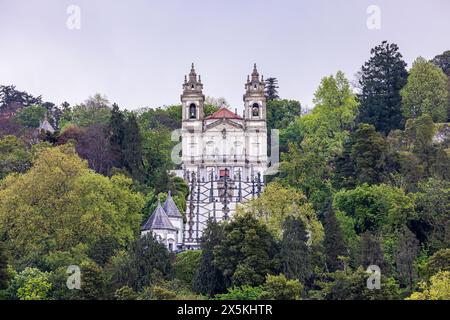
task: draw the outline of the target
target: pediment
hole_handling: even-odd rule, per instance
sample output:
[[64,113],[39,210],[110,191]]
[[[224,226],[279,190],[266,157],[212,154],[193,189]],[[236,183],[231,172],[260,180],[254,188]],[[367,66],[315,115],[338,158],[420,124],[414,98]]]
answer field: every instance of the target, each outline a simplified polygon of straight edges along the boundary
[[205,131],[222,126],[222,128],[233,130],[234,129],[239,129],[243,130],[245,129],[243,124],[239,122],[232,119],[222,118],[224,119],[219,119],[213,122],[209,123],[205,125]]

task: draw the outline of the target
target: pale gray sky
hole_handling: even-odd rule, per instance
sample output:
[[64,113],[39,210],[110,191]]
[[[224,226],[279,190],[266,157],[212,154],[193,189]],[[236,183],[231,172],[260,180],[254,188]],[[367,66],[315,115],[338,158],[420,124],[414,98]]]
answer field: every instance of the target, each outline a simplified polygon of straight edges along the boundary
[[[0,0],[0,84],[12,84],[35,95],[42,94],[45,100],[57,103],[67,101],[72,104],[80,102],[96,92],[104,94],[123,108],[133,109],[145,106],[153,107],[178,103],[184,74],[189,72],[190,63],[194,62],[203,81],[205,95],[226,98],[233,107],[241,108],[245,81],[255,61],[262,75],[278,77],[281,97],[300,100],[302,104],[310,105],[314,93],[322,77],[342,69],[351,80],[370,54],[370,49],[384,40],[397,43],[408,65],[419,55],[428,59],[450,48],[450,0],[311,0],[307,1],[289,0],[188,0],[141,1],[97,0]],[[366,25],[368,6],[374,4],[381,8],[381,30],[369,30]],[[66,12],[68,5],[78,5],[81,10],[81,30],[70,30],[65,26],[69,16]]]

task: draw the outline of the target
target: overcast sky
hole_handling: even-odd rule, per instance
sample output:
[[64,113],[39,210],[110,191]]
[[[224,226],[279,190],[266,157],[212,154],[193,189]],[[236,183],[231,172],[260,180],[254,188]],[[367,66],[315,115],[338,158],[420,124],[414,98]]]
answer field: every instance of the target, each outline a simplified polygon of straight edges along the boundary
[[[313,95],[322,77],[343,70],[350,80],[370,55],[370,49],[384,40],[397,43],[409,67],[416,57],[421,56],[429,59],[450,48],[450,0],[444,0],[327,0],[292,1],[236,0],[161,0],[157,1],[81,0],[0,0],[0,84],[11,84],[34,95],[43,95],[44,100],[59,103],[66,101],[72,104],[82,102],[90,95],[100,92],[123,108],[134,109],[145,106],[154,107],[178,103],[183,79],[193,61],[204,84],[204,93],[209,96],[226,98],[233,108],[241,108],[245,80],[255,62],[265,78],[272,76],[279,78],[280,97],[299,100],[302,104],[311,106]],[[378,5],[381,11],[381,30],[372,30],[366,26],[368,5]],[[78,5],[81,11],[80,29],[68,29],[68,5]]]

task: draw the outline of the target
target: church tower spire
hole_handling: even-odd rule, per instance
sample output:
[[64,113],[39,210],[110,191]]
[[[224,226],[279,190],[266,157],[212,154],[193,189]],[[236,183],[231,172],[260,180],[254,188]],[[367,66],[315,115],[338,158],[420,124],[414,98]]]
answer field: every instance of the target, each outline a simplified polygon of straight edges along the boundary
[[194,121],[197,120],[203,120],[204,114],[204,105],[205,97],[203,94],[203,86],[200,75],[197,75],[194,65],[192,62],[191,69],[189,75],[185,77],[183,85],[183,92],[181,96],[181,100],[183,107],[182,116],[183,114],[183,121],[186,120]]
[[255,62],[251,76],[247,76],[247,81],[245,85],[245,89],[246,91],[244,95],[245,113],[245,118],[249,120],[266,120],[266,106],[265,85],[262,75],[260,79],[260,76]]

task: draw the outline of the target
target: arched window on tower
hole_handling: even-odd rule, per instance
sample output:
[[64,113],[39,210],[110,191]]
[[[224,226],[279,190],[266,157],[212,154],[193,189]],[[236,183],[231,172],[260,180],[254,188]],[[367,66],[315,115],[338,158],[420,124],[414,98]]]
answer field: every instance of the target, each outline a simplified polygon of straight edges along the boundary
[[254,103],[252,107],[252,116],[255,117],[259,117],[259,105],[256,103]]
[[197,117],[196,106],[193,102],[191,105],[190,103],[189,110],[189,118],[192,119],[196,119]]

